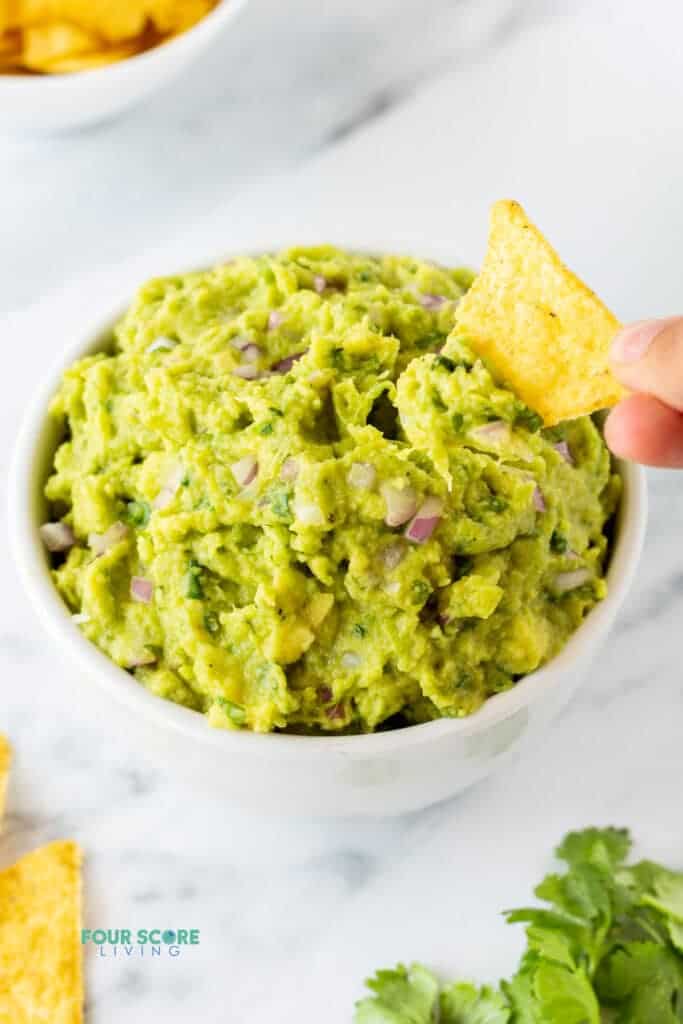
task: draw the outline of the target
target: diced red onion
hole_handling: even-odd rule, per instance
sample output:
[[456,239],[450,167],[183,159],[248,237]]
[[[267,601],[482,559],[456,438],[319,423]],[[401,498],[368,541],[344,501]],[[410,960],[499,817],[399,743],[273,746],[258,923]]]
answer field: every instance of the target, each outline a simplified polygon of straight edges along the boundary
[[532,499],[534,508],[540,512],[545,512],[546,508],[546,504],[544,496],[540,488],[536,486],[533,493]]
[[327,686],[321,686],[317,688],[317,694],[321,702],[326,703],[332,700],[333,696],[333,692],[331,688]]
[[87,623],[91,621],[91,616],[84,612],[80,612],[72,615],[72,621],[77,625],[82,625]]
[[260,372],[257,366],[252,363],[247,363],[237,366],[232,370],[232,374],[245,380],[253,380],[260,377]]
[[158,658],[151,652],[147,651],[141,653],[129,662],[128,667],[133,668],[147,666],[155,664]]
[[430,293],[425,293],[421,295],[419,300],[421,305],[426,309],[431,310],[438,310],[448,301],[446,297],[442,295]]
[[305,525],[309,525],[320,526],[325,525],[326,521],[325,515],[317,504],[310,502],[304,502],[298,501],[294,507],[296,520]]
[[510,429],[509,424],[501,420],[497,420],[475,427],[469,431],[470,436],[479,441],[495,445],[504,443],[510,439]]
[[297,477],[300,469],[298,461],[292,457],[288,457],[283,463],[280,472],[280,480],[287,482],[293,482]]
[[172,501],[177,490],[164,487],[159,491],[152,504],[155,509],[160,510],[166,508]]
[[270,312],[268,319],[268,330],[274,330],[278,328],[284,321],[284,315],[280,311],[274,310]]
[[154,583],[150,580],[143,577],[134,576],[131,578],[130,591],[130,595],[133,600],[145,604],[149,604],[152,600],[154,589]]
[[331,720],[336,720],[343,719],[345,716],[344,706],[342,703],[338,703],[327,709],[326,708],[326,713],[327,717]]
[[352,487],[363,490],[372,490],[376,481],[377,475],[375,467],[371,463],[358,462],[351,465],[348,474],[348,482]]
[[555,589],[562,593],[573,590],[581,586],[590,580],[592,575],[590,570],[586,568],[582,568],[558,574],[555,578],[554,583]]
[[242,350],[242,358],[244,363],[257,363],[261,355],[261,350],[255,343],[248,343]]
[[566,441],[562,441],[553,445],[554,448],[569,465],[574,465],[574,460],[568,444]]
[[88,536],[88,544],[95,555],[99,556],[107,552],[108,550],[127,536],[129,532],[129,527],[120,522],[116,522],[102,534],[93,533]]
[[294,364],[305,355],[305,350],[286,357],[274,364],[272,368],[273,372],[277,374],[285,374],[289,372]]
[[362,663],[362,658],[356,652],[345,652],[342,656],[341,661],[342,667],[350,670],[354,670],[360,667]]
[[240,351],[242,351],[248,347],[249,345],[253,344],[252,340],[248,337],[243,335],[239,335],[233,338],[232,338],[230,342],[231,346]]
[[384,566],[390,571],[396,568],[401,562],[405,556],[406,552],[405,546],[401,543],[396,543],[388,547],[383,550],[381,556]]
[[231,471],[236,481],[240,487],[246,487],[256,478],[258,471],[258,463],[255,457],[250,454],[230,465]]
[[76,540],[73,530],[67,523],[60,522],[49,522],[40,526],[39,533],[44,545],[49,552],[63,552],[68,550],[75,544]]
[[313,278],[314,287],[315,291],[319,294],[323,293],[327,285],[326,279],[323,275],[317,274]]
[[405,532],[405,536],[410,540],[416,543],[424,543],[430,538],[440,521],[444,503],[439,498],[430,496],[422,505]]
[[184,468],[178,463],[170,472],[164,484],[152,503],[153,507],[158,510],[166,508],[172,501],[185,476]]
[[381,486],[380,491],[386,503],[385,523],[389,526],[401,526],[414,516],[417,508],[417,499],[414,490],[410,487],[401,490],[390,484],[386,483]]
[[171,350],[175,348],[178,343],[174,340],[164,336],[160,336],[153,341],[146,349],[147,353],[152,353],[159,350]]

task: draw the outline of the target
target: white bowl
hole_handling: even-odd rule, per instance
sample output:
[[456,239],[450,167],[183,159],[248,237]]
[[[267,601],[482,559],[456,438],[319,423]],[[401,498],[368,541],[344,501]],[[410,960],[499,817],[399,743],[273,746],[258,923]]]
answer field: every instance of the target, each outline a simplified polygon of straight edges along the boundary
[[222,0],[217,6],[189,30],[139,55],[96,69],[60,75],[0,75],[0,131],[30,136],[60,132],[107,119],[134,105],[171,79],[208,45],[248,0]]
[[17,442],[10,479],[10,523],[12,546],[23,583],[44,627],[74,663],[108,735],[124,729],[146,751],[163,758],[163,764],[202,789],[215,788],[224,797],[243,806],[276,813],[331,816],[399,814],[445,799],[493,772],[545,730],[577,689],[599,644],[604,641],[633,578],[643,542],[647,507],[644,471],[633,464],[619,464],[624,486],[608,573],[608,595],[591,612],[557,657],[508,691],[490,698],[480,710],[465,719],[446,719],[377,734],[336,737],[315,737],[212,730],[202,715],[151,694],[83,637],[55,588],[37,528],[48,516],[42,491],[59,438],[57,425],[47,416],[48,402],[58,387],[62,371],[77,358],[107,346],[112,326],[128,304],[127,300],[72,339],[31,403]]

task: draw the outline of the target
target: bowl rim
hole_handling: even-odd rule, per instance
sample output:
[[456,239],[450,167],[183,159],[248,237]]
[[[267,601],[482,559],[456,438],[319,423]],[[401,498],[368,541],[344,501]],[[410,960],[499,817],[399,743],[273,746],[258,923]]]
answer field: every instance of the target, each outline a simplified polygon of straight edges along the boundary
[[218,0],[215,6],[187,29],[143,51],[102,66],[57,74],[26,74],[8,73],[0,75],[0,90],[42,91],[48,82],[53,90],[60,89],[64,91],[75,84],[102,82],[105,77],[113,78],[121,75],[133,65],[137,68],[153,63],[162,56],[173,56],[215,34],[247,5],[250,0]]
[[[608,631],[634,577],[645,536],[647,516],[646,474],[641,466],[616,459],[624,487],[616,524],[613,549],[607,573],[608,594],[595,606],[558,654],[544,666],[524,677],[511,689],[488,698],[476,712],[461,718],[444,718],[388,731],[346,736],[321,736],[212,729],[202,714],[151,694],[82,634],[51,580],[46,555],[32,514],[38,488],[45,481],[37,475],[43,436],[49,425],[48,404],[58,387],[63,372],[74,360],[102,348],[112,328],[133,299],[129,288],[102,313],[90,319],[60,351],[27,406],[15,443],[9,474],[8,501],[10,540],[20,579],[42,626],[85,676],[92,676],[98,690],[150,724],[221,753],[254,753],[256,749],[264,755],[294,757],[324,752],[355,758],[417,746],[445,737],[468,737],[511,717],[534,702],[549,687],[560,684],[572,664],[591,654],[599,637]],[[238,250],[195,265],[188,271],[205,269],[238,254]],[[378,252],[378,248],[346,245],[359,251]]]

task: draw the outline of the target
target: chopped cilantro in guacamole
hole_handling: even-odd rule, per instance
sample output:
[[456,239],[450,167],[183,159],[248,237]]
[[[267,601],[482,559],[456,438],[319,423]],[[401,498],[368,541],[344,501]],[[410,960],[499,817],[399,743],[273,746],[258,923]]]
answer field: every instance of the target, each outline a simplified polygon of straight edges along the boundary
[[56,452],[45,491],[56,523],[46,525],[56,585],[72,612],[84,616],[86,636],[152,692],[204,712],[213,726],[323,733],[372,731],[386,722],[407,724],[467,715],[554,656],[604,593],[610,519],[619,500],[619,481],[596,423],[584,417],[550,432],[491,371],[454,327],[456,306],[473,279],[470,272],[397,256],[367,256],[322,246],[234,260],[211,270],[154,280],[143,286],[114,330],[109,349],[80,360],[67,370],[51,408],[65,439]]

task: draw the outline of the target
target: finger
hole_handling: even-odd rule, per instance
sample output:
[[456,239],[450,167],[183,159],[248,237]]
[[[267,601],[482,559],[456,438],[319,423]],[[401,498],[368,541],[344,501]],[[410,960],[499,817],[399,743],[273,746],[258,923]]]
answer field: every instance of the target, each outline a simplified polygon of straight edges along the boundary
[[608,446],[618,456],[652,466],[674,468],[683,468],[683,415],[650,395],[634,394],[621,402],[611,411],[605,424],[604,433]]
[[664,319],[640,321],[624,328],[613,341],[610,356],[613,371],[620,381],[633,391],[653,395],[666,404],[683,412],[683,317],[670,317]]

